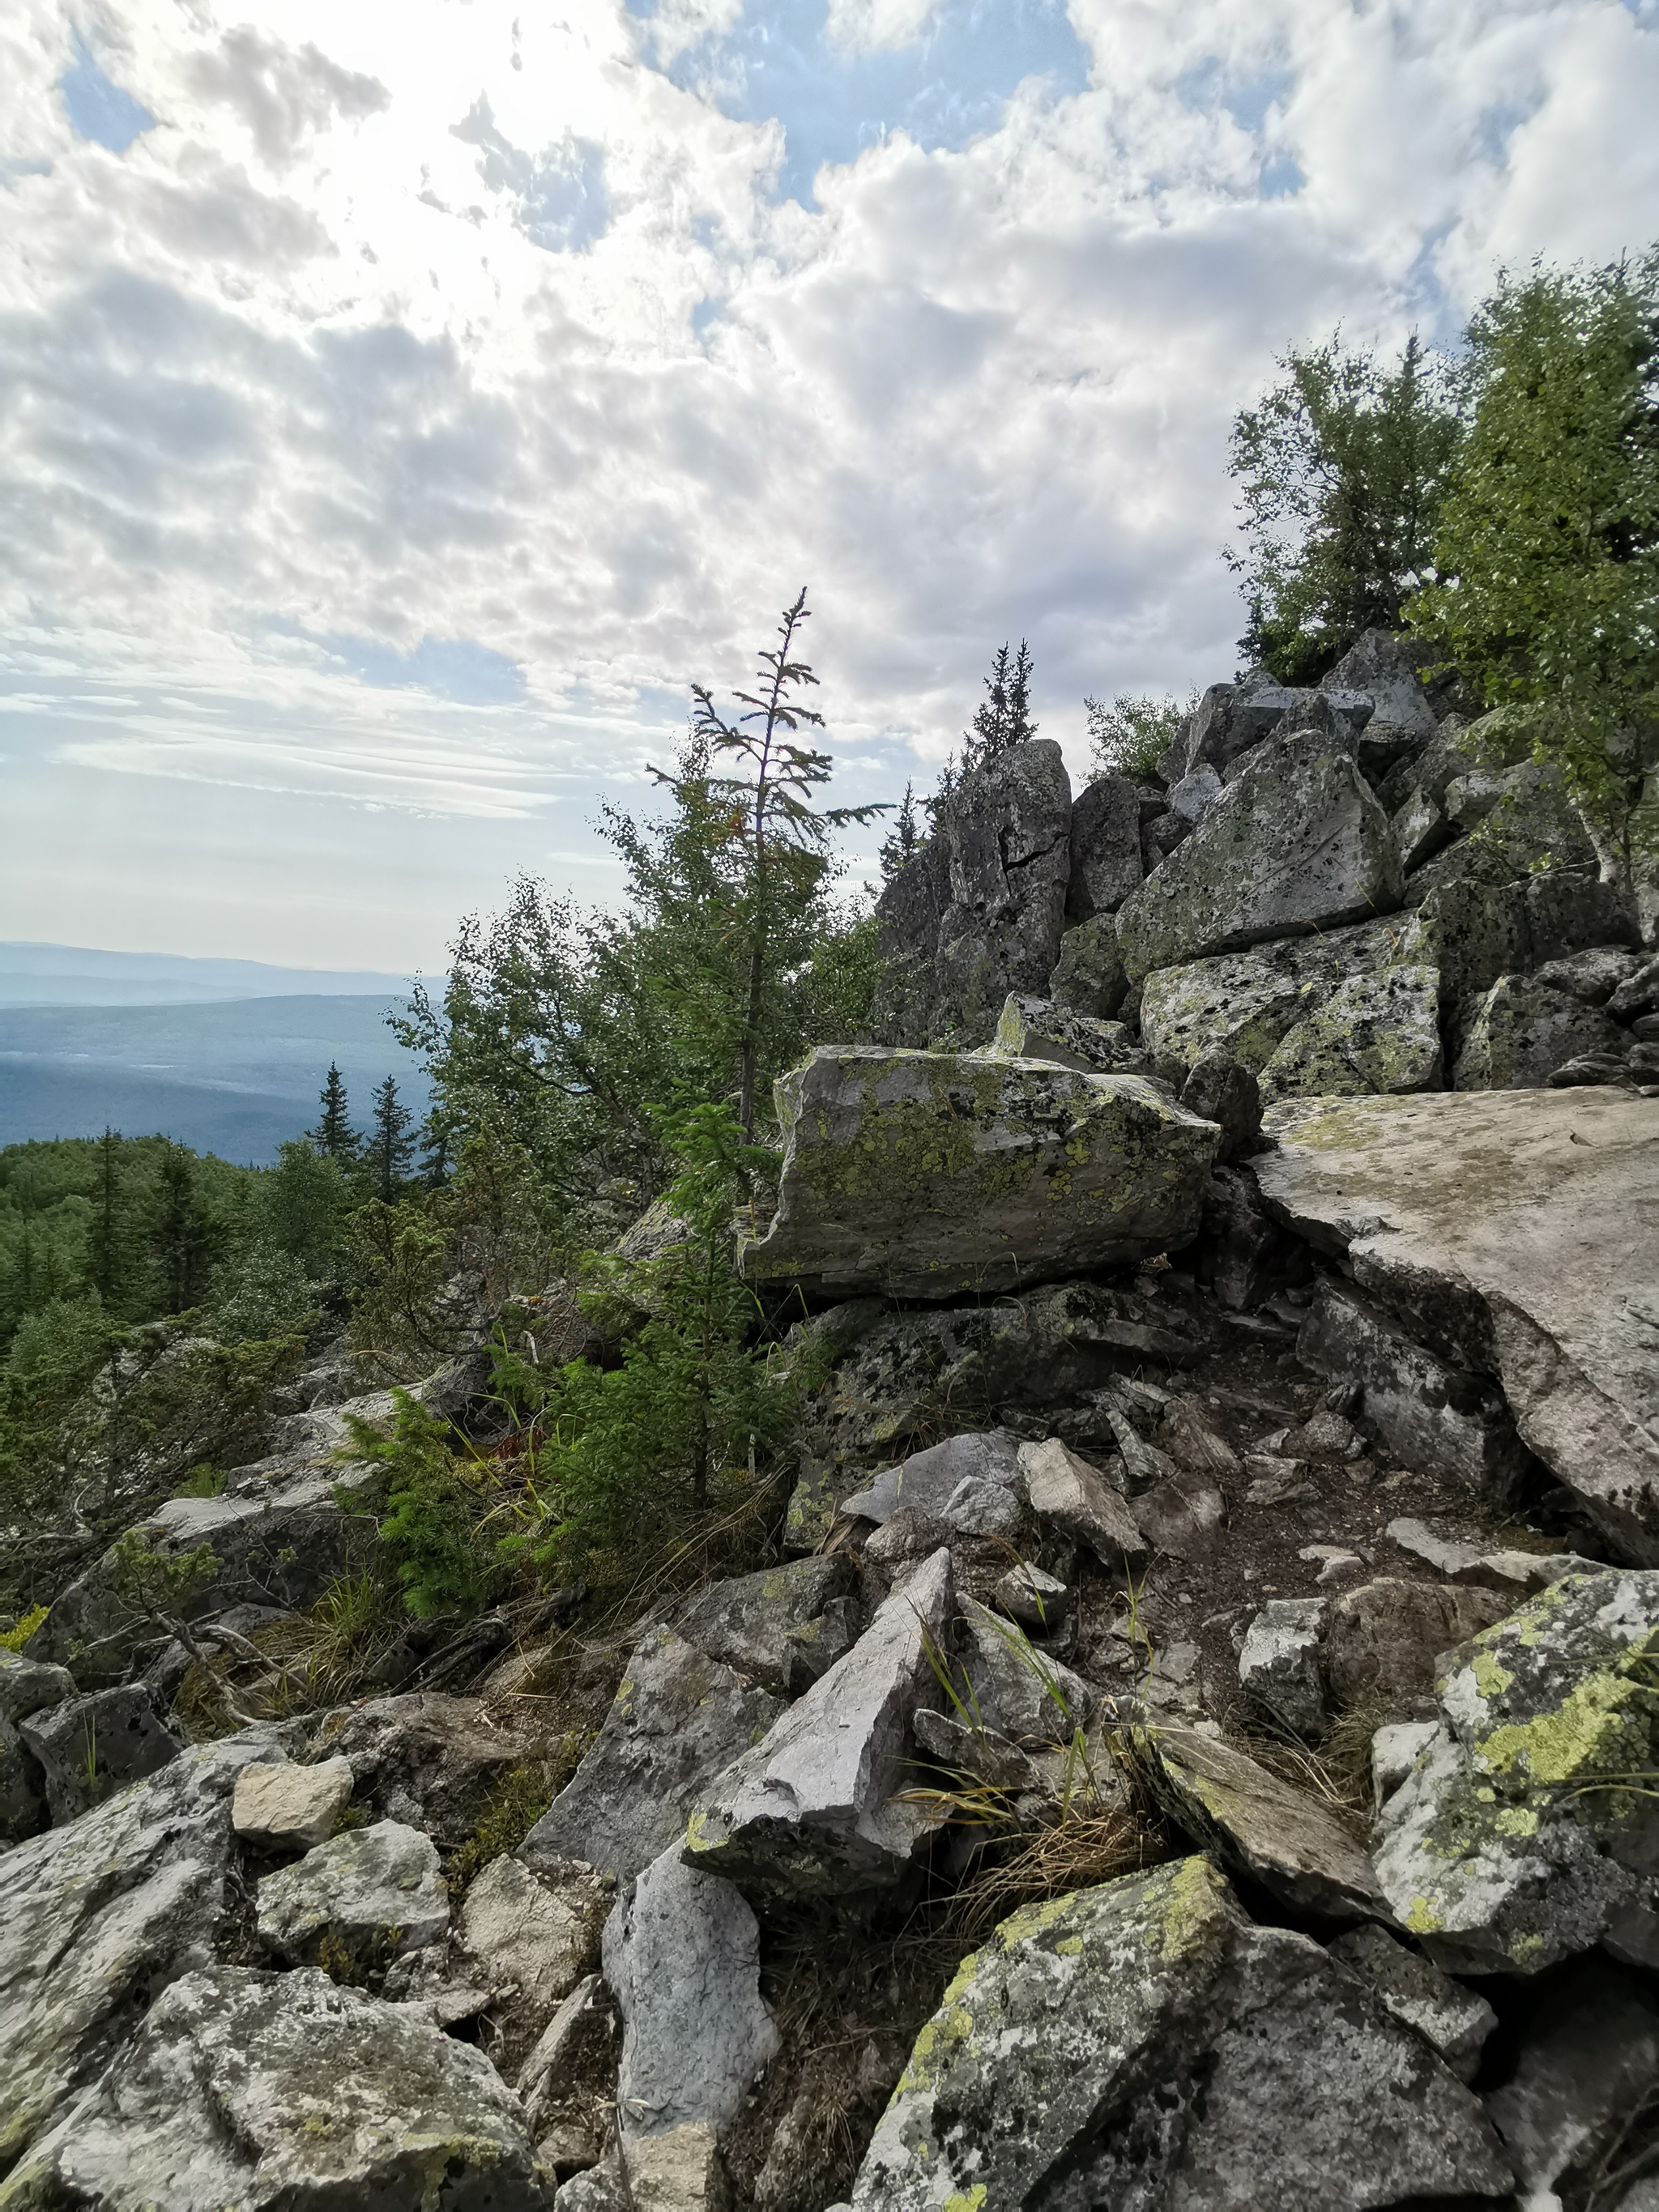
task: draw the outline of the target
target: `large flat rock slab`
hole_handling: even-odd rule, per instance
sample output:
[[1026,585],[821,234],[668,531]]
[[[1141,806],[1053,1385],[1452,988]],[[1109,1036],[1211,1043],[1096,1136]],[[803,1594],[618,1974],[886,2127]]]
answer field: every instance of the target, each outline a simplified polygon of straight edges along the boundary
[[777,1213],[767,1237],[748,1249],[744,1263],[750,1280],[799,1282],[828,1297],[871,1291],[900,1297],[945,1298],[969,1291],[1000,1292],[1179,1249],[1195,1235],[1219,1132],[1138,1076],[1091,1074],[1033,1060],[822,1046],[775,1086],[786,1147]]
[[1595,1089],[1281,1101],[1264,1121],[1278,1148],[1251,1163],[1271,1211],[1321,1249],[1347,1258],[1356,1282],[1445,1360],[1500,1381],[1522,1442],[1579,1495],[1612,1543],[1636,1565],[1659,1564],[1659,1104],[1631,1093]]

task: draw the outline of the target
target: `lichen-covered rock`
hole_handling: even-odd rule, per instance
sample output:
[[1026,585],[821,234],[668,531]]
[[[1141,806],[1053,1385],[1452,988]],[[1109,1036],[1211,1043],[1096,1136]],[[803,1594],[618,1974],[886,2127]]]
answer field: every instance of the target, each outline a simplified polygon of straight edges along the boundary
[[1060,1010],[1095,1019],[1109,1020],[1122,1008],[1129,987],[1117,945],[1115,918],[1108,914],[1099,914],[1066,930],[1061,938],[1059,958],[1045,988],[1048,999]]
[[1559,767],[1528,761],[1507,769],[1471,769],[1449,785],[1444,803],[1447,815],[1466,832],[1474,830],[1514,875],[1524,876],[1532,866],[1547,862],[1555,868],[1594,866],[1596,854],[1569,795]]
[[1263,1098],[1291,1094],[1391,1094],[1439,1089],[1444,1074],[1439,1021],[1439,975],[1435,968],[1408,964],[1347,981],[1334,990],[1288,1031],[1260,1073]]
[[1082,1074],[1041,1062],[947,1054],[821,1048],[776,1086],[785,1147],[778,1209],[769,1234],[744,1255],[750,1280],[805,1282],[832,1296],[872,1290],[902,1297],[945,1298],[967,1291],[994,1291],[1177,1249],[1195,1233],[1218,1133],[1143,1078]]
[[[1621,946],[1638,952],[1644,941],[1634,897],[1624,886],[1602,882],[1595,872],[1558,869],[1528,873],[1524,891],[1530,962],[1539,967],[1601,946]],[[1619,1014],[1620,1006],[1609,1000],[1609,1011]]]
[[1435,664],[1436,648],[1417,639],[1381,629],[1365,630],[1324,678],[1321,689],[1331,692],[1358,692],[1370,698],[1374,721],[1393,725],[1413,736],[1427,739],[1436,732],[1435,712],[1422,679],[1422,672]]
[[1217,1124],[1222,1133],[1216,1160],[1218,1165],[1255,1148],[1260,1139],[1262,1109],[1261,1090],[1253,1073],[1223,1048],[1207,1048],[1190,1068],[1180,1091],[1181,1103],[1190,1111]]
[[1455,830],[1431,795],[1425,790],[1413,790],[1390,817],[1389,832],[1404,874],[1409,875],[1450,842]]
[[0,1722],[15,1723],[76,1695],[74,1677],[63,1667],[0,1647]]
[[43,1771],[12,1722],[0,1717],[0,1846],[33,1836],[51,1823]]
[[957,1662],[959,1696],[968,1711],[1012,1742],[1024,1746],[1070,1743],[1075,1730],[1087,1723],[1097,1703],[1097,1693],[1079,1677],[1049,1654],[1037,1650],[1018,1626],[994,1615],[972,1598],[962,1597],[963,1644]]
[[70,2204],[88,2212],[136,2212],[153,2205],[177,2212],[333,2212],[337,2206],[442,2205],[454,2212],[540,2212],[545,2203],[517,2101],[483,2056],[414,2016],[308,1969],[276,1974],[223,1965],[185,1975],[159,1997],[102,2084],[0,2185],[3,2212],[46,2212]]
[[1499,975],[1477,1006],[1455,1066],[1453,1086],[1462,1091],[1537,1088],[1565,1061],[1595,1053],[1622,1053],[1626,1042],[1622,1031],[1603,1012],[1565,993],[1516,975]]
[[617,2094],[618,2124],[624,2138],[658,2135],[684,2125],[701,2124],[718,2137],[733,2119],[758,2072],[781,2048],[778,2032],[759,1990],[759,1927],[750,1906],[732,1883],[684,1863],[677,1845],[655,1860],[615,1908],[604,1933],[604,1970],[624,2024]]
[[1121,1740],[1121,1753],[1168,1817],[1199,1845],[1214,1850],[1236,1874],[1257,1884],[1293,1913],[1337,1924],[1386,1914],[1387,1908],[1368,1854],[1340,1818],[1316,1797],[1272,1773],[1231,1745],[1183,1728],[1130,1729]]
[[1647,1780],[1659,1759],[1659,1571],[1608,1571],[1568,1577],[1450,1654],[1436,1683],[1440,1729],[1382,1814],[1376,1873],[1399,1919],[1451,1971],[1534,1972],[1600,1941],[1648,1963],[1659,1964],[1659,1819]]
[[1316,732],[1274,741],[1271,758],[1252,766],[1223,793],[1192,835],[1118,910],[1118,939],[1132,981],[1161,969],[1313,928],[1327,928],[1390,911],[1400,904],[1402,878],[1385,815],[1351,758]]
[[1330,1944],[1331,1955],[1358,1973],[1391,2013],[1426,2038],[1460,2079],[1468,2081],[1475,2075],[1484,2044],[1498,2023],[1492,2007],[1475,1991],[1450,1979],[1429,1960],[1411,1950],[1373,1922],[1349,1930]]
[[1649,1102],[1627,1092],[1545,1090],[1325,1101],[1279,1101],[1265,1119],[1277,1146],[1251,1163],[1265,1199],[1278,1218],[1322,1249],[1345,1259],[1358,1289],[1386,1308],[1418,1343],[1501,1385],[1522,1443],[1574,1492],[1622,1557],[1659,1562],[1659,1372],[1650,1315],[1659,1311],[1659,1126]]
[[532,1868],[544,1858],[585,1861],[626,1883],[678,1838],[689,1812],[713,1780],[763,1737],[782,1709],[782,1700],[659,1624],[641,1636],[600,1732],[568,1783],[526,1837],[520,1853]]
[[1270,1599],[1251,1620],[1239,1656],[1239,1678],[1243,1687],[1284,1725],[1305,1737],[1318,1735],[1326,1719],[1327,1696],[1322,1637],[1325,1607],[1322,1598]]
[[667,1607],[663,1620],[686,1642],[776,1697],[796,1697],[850,1648],[860,1629],[856,1571],[844,1554],[805,1559],[740,1577],[711,1583]]
[[917,2042],[854,2186],[852,2212],[940,2212],[970,2206],[1181,2206],[1184,2212],[1256,2212],[1268,2205],[1376,2209],[1420,2197],[1503,2194],[1511,2178],[1477,2101],[1419,2039],[1379,2004],[1362,1982],[1305,1936],[1249,1924],[1212,1864],[1199,1856],[1024,1910],[966,1960]]
[[1324,1644],[1332,1694],[1340,1705],[1371,1700],[1392,1709],[1408,1709],[1431,1692],[1438,1658],[1505,1615],[1510,1598],[1488,1590],[1383,1576],[1342,1593],[1329,1607]]
[[1046,1060],[1087,1073],[1145,1073],[1146,1056],[1127,1024],[1066,1012],[1048,1000],[1011,994],[999,1019],[991,1049],[1000,1057]]
[[823,1899],[852,1905],[902,1881],[928,1824],[918,1807],[898,1800],[912,1716],[936,1680],[927,1647],[942,1640],[955,1605],[950,1553],[943,1548],[914,1571],[879,1609],[859,1644],[778,1719],[768,1735],[720,1778],[690,1814],[684,1848],[688,1864],[735,1881],[761,1909]]
[[341,1833],[313,1849],[297,1863],[264,1877],[258,1887],[258,1936],[269,1951],[290,1960],[315,1962],[325,1945],[332,1945],[361,1963],[384,1963],[398,1952],[416,1949],[442,1936],[449,1923],[449,1902],[436,1849],[427,1836],[396,1822],[384,1821]]
[[0,2169],[18,2155],[68,2098],[94,2081],[156,1993],[178,1976],[206,1963],[226,1915],[231,1796],[242,1766],[281,1755],[265,1730],[252,1731],[185,1753],[155,1776],[130,1788],[74,1823],[18,1844],[0,1860]]
[[62,1701],[36,1712],[20,1723],[19,1734],[40,1765],[53,1826],[70,1822],[128,1783],[160,1771],[184,1748],[184,1738],[159,1711],[143,1682],[113,1686]]
[[1581,950],[1571,954],[1551,959],[1539,966],[1532,980],[1539,985],[1562,993],[1589,1006],[1604,1007],[1616,989],[1638,970],[1643,964],[1640,955],[1622,946],[1611,945]]
[[1070,866],[1065,911],[1069,930],[1088,924],[1093,917],[1111,914],[1142,880],[1139,793],[1129,778],[1109,773],[1092,780],[1076,798],[1072,807],[1069,842]]

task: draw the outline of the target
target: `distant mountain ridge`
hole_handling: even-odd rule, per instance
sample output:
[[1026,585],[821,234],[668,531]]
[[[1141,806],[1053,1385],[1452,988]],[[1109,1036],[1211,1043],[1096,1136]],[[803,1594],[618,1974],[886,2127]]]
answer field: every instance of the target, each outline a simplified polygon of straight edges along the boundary
[[405,997],[410,987],[408,977],[375,971],[336,971],[292,968],[247,960],[126,952],[25,941],[0,942],[0,1006],[120,1006],[186,1005],[294,995],[336,997],[362,995]]

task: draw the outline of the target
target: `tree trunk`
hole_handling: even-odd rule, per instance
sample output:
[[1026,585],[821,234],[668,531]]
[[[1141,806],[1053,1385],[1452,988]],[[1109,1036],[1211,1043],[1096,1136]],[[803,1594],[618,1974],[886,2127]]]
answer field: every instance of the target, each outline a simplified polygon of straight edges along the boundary
[[1623,836],[1609,829],[1604,822],[1597,819],[1589,809],[1581,805],[1577,809],[1583,827],[1595,853],[1601,881],[1618,886],[1627,897],[1633,896],[1633,876],[1627,835]]

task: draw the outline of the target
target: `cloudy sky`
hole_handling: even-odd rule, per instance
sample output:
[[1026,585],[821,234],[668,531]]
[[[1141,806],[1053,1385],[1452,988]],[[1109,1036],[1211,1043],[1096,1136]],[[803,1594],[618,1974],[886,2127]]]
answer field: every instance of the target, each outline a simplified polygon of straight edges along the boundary
[[6,0],[0,27],[0,937],[400,970],[439,965],[453,922],[526,867],[603,899],[617,888],[590,828],[601,795],[649,805],[644,765],[672,748],[691,679],[731,682],[802,581],[844,796],[881,799],[932,773],[968,718],[990,649],[1024,634],[1036,651],[1042,726],[1083,764],[1083,695],[1185,688],[1231,672],[1240,614],[1217,550],[1228,532],[1225,426],[1285,347],[1330,331],[1395,343],[1413,326],[1445,341],[1504,260],[1617,254],[1659,235],[1659,3],[1647,0]]

